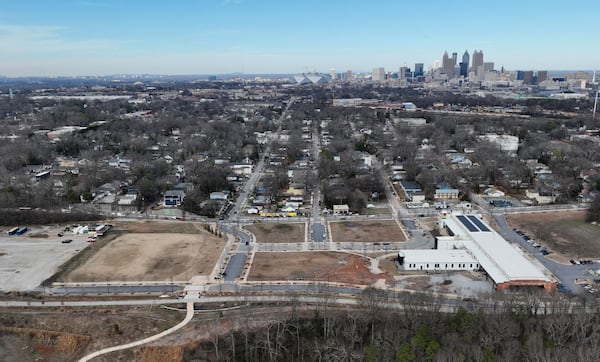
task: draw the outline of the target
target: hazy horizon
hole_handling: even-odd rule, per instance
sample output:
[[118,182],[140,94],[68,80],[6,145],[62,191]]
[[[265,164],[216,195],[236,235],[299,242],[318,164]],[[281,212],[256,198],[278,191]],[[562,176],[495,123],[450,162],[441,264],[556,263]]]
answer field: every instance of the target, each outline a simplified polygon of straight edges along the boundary
[[507,0],[500,5],[463,0],[450,4],[440,0],[429,1],[426,6],[392,2],[330,1],[326,2],[310,1],[286,3],[276,1],[222,0],[168,4],[161,1],[127,2],[111,0],[51,1],[32,0],[25,2],[7,2],[0,4],[0,47],[4,50],[0,65],[0,74],[10,77],[96,76],[119,74],[231,74],[294,74],[315,70],[327,73],[333,68],[340,72],[347,70],[369,72],[375,67],[383,66],[388,71],[396,71],[403,65],[413,68],[415,63],[424,63],[426,67],[441,59],[444,51],[457,52],[459,60],[465,51],[484,50],[484,60],[494,62],[496,69],[504,67],[509,70],[593,69],[600,64],[600,50],[588,44],[598,18],[593,13],[594,1],[575,0],[570,3],[568,17],[561,3]]

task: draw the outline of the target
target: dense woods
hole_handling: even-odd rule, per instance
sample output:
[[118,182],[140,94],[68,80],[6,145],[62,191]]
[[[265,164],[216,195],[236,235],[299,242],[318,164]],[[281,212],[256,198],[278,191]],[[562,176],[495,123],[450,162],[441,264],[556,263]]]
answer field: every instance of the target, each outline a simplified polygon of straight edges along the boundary
[[[187,352],[186,360],[243,361],[495,361],[597,361],[600,354],[600,330],[597,310],[590,306],[591,312],[568,313],[569,300],[552,299],[539,295],[496,295],[486,308],[470,307],[457,307],[453,313],[443,313],[437,300],[424,301],[415,296],[404,297],[403,312],[387,309],[372,299],[363,299],[362,308],[342,310],[326,303],[310,310],[297,305],[285,313],[275,312],[270,316],[268,324],[259,328],[253,327],[253,319],[248,316],[235,321],[224,318],[222,323],[240,327],[218,335],[213,334],[211,340]],[[525,303],[519,305],[515,299]]]

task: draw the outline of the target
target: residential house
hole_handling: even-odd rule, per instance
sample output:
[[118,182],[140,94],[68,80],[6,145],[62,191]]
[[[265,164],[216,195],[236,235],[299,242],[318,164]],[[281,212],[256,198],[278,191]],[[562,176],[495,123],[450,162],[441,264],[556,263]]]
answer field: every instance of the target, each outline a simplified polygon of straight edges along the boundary
[[185,197],[185,192],[182,190],[168,190],[164,193],[163,200],[163,205],[166,206],[172,206],[176,207],[180,206],[183,201]]

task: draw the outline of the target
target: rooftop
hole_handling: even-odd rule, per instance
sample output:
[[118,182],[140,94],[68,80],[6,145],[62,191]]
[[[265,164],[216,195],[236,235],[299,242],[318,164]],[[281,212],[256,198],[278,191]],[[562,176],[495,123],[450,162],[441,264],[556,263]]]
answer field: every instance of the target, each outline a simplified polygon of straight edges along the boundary
[[446,218],[442,220],[445,224],[452,232],[455,239],[460,239],[464,245],[479,262],[496,284],[513,281],[543,281],[548,282],[551,280],[520,251],[509,243],[484,222],[482,219],[474,215],[465,215],[455,213],[448,214]]

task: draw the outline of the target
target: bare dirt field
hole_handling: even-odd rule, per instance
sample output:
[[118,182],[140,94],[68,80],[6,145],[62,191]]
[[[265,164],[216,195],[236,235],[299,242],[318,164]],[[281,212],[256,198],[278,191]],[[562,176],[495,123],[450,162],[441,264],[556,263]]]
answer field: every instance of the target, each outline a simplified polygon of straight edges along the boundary
[[585,222],[586,211],[566,211],[563,212],[533,213],[529,214],[507,215],[507,220],[512,228],[518,228],[526,232],[529,236],[555,253],[561,254],[567,257],[580,258],[600,258],[600,226],[590,224]]
[[368,266],[369,260],[355,255],[346,253],[328,252],[260,252],[255,255],[248,279],[250,281],[300,280],[313,280],[318,281],[341,282],[354,284],[369,285],[380,279],[389,279],[392,275],[385,273],[376,275],[370,272]]
[[[215,236],[203,230],[199,230],[202,226],[189,223],[174,223],[178,227],[185,228],[190,233],[127,233],[117,238],[101,249],[82,265],[76,268],[61,281],[68,282],[139,281],[157,281],[186,280],[195,275],[206,275],[210,274],[226,243],[226,239]],[[168,223],[157,223],[159,226],[148,223],[145,230],[152,230],[158,227],[162,230],[169,229]],[[141,228],[145,224],[128,226],[124,229]]]
[[305,241],[305,223],[258,223],[253,225],[244,226],[244,229],[255,235],[257,243],[300,243]]
[[406,241],[404,233],[394,220],[378,220],[376,221],[354,221],[332,222],[329,223],[334,242],[399,242]]

